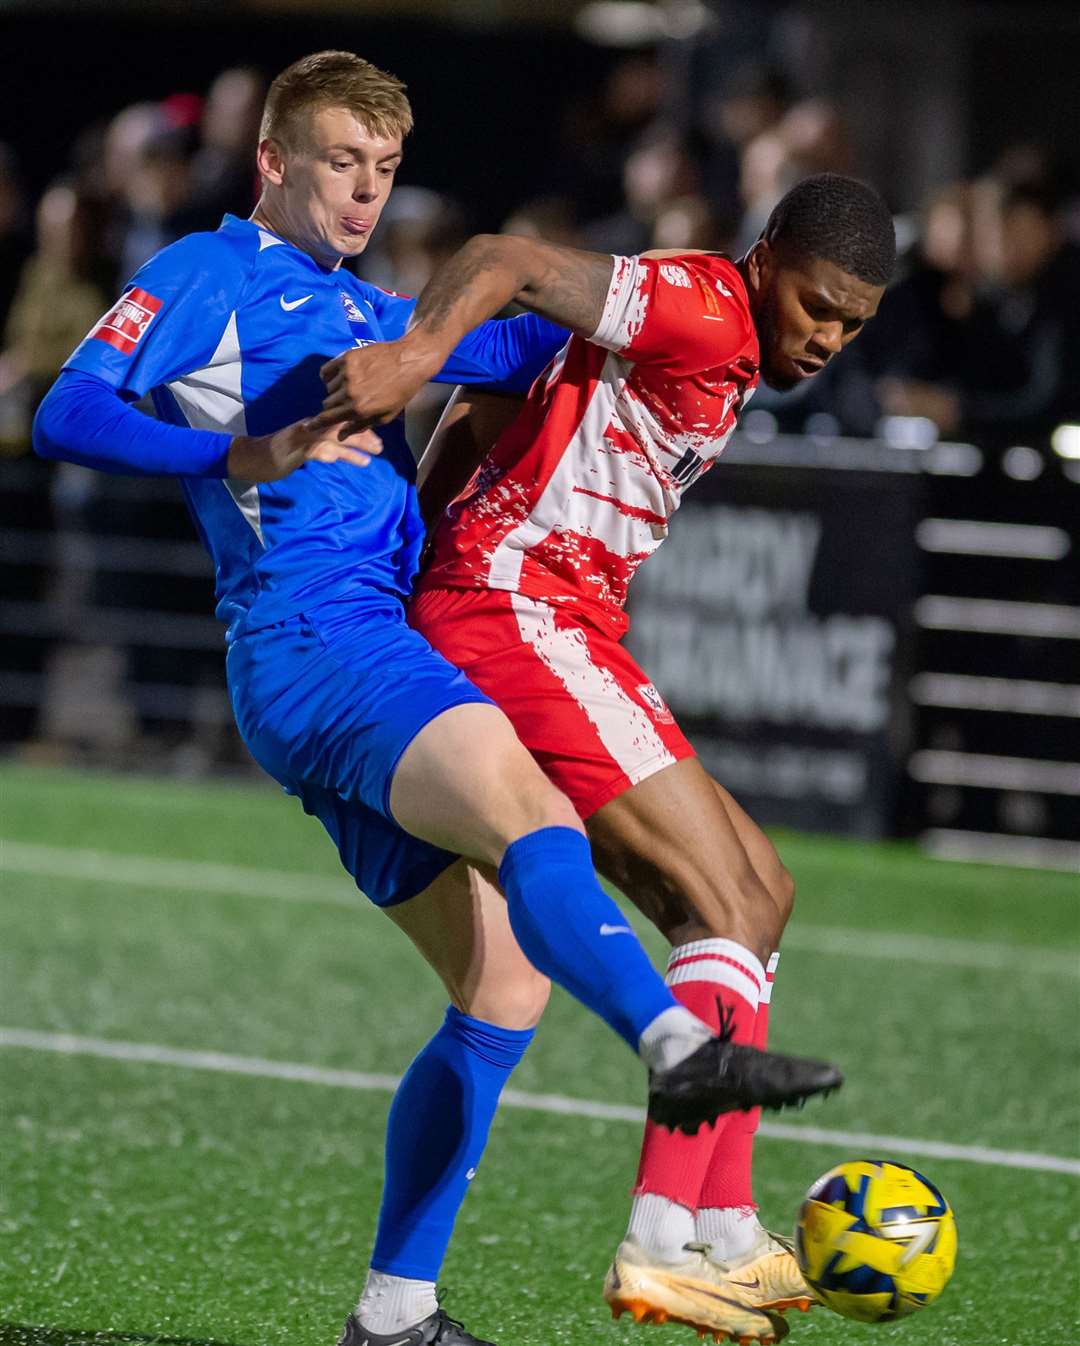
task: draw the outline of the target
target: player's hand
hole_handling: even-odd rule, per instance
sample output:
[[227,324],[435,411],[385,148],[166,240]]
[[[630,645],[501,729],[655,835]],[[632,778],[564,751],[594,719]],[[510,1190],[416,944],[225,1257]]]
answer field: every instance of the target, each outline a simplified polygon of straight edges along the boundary
[[268,482],[282,479],[308,461],[343,462],[359,467],[366,467],[373,456],[381,454],[383,446],[379,436],[372,431],[356,431],[345,425],[323,426],[312,419],[291,424],[273,434],[259,437],[237,436],[232,440],[227,461],[229,475],[247,482]]
[[350,350],[330,361],[319,370],[327,390],[322,412],[312,423],[326,426],[344,420],[352,430],[383,424],[393,419],[413,396],[436,374],[445,362],[445,355],[433,342],[413,333],[396,341],[374,344]]

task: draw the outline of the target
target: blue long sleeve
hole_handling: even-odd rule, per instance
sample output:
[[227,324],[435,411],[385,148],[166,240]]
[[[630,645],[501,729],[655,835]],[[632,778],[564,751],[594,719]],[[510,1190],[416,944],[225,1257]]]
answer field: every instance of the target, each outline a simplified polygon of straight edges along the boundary
[[[511,318],[485,322],[465,335],[435,378],[434,382],[489,385],[505,392],[526,393],[532,383],[569,339],[569,331],[535,314],[528,313]],[[368,284],[365,288],[368,299],[375,311],[384,339],[393,340],[404,335],[418,301],[417,297],[396,295]]]
[[451,354],[447,362],[434,381],[450,383],[487,384],[508,392],[526,393],[535,379],[570,338],[568,331],[535,314],[525,314],[510,319],[488,321],[467,334]]
[[227,475],[227,457],[232,435],[171,425],[140,413],[104,380],[75,369],[64,370],[38,409],[33,426],[33,449],[41,458],[62,460],[114,473],[130,475],[176,475],[194,477],[221,478]]

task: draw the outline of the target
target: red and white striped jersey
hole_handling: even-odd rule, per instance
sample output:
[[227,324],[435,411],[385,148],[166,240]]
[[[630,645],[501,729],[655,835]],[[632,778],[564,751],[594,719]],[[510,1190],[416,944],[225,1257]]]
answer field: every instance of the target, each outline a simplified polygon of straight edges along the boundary
[[617,257],[600,325],[589,341],[575,335],[533,387],[523,409],[436,529],[430,565],[420,587],[500,588],[552,603],[575,605],[581,617],[619,639],[626,629],[625,599],[635,568],[661,544],[684,489],[714,462],[735,426],[736,417],[758,380],[759,348],[744,283],[732,262],[715,254],[689,254],[669,258]]

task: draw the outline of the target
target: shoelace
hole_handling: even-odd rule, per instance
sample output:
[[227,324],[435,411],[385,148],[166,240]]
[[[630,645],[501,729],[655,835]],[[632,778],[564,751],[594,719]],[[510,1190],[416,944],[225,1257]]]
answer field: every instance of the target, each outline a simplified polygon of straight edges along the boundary
[[793,1255],[795,1254],[795,1246],[793,1238],[770,1230],[765,1230],[769,1238],[776,1242],[787,1252]]
[[734,1006],[726,1006],[718,994],[717,1001],[719,1020],[718,1036],[721,1042],[730,1042],[733,1036],[735,1011]]
[[450,1326],[459,1330],[464,1333],[466,1330],[463,1322],[453,1319],[442,1306],[442,1300],[445,1292],[441,1287],[436,1289],[437,1311],[441,1321],[440,1326],[440,1331],[442,1326]]
[[[790,1254],[794,1255],[794,1240],[786,1236],[766,1229],[764,1230],[768,1238],[778,1244],[782,1249]],[[694,1253],[698,1253],[707,1258],[710,1254],[713,1245],[703,1242],[691,1241],[683,1244],[684,1250]]]

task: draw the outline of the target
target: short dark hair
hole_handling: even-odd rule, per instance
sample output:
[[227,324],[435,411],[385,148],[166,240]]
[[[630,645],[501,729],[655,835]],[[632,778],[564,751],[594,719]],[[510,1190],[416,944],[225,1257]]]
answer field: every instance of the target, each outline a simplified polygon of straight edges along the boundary
[[770,214],[762,236],[769,244],[802,257],[825,259],[869,285],[885,285],[890,281],[896,260],[895,232],[891,215],[881,195],[869,184],[840,174],[826,173],[804,178],[785,194]]

